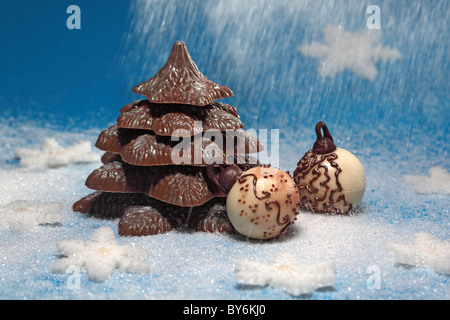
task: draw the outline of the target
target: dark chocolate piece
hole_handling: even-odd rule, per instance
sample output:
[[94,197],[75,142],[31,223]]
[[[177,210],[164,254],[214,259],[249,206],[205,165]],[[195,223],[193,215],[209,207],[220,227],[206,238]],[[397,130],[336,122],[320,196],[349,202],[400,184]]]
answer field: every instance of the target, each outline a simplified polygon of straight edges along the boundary
[[228,218],[226,211],[226,199],[222,198],[217,198],[202,206],[200,211],[196,207],[189,215],[185,222],[186,226],[197,231],[208,232],[214,233],[215,232],[231,234],[236,233]]
[[196,231],[208,232],[213,233],[217,232],[221,233],[234,234],[235,231],[229,220],[227,216],[226,211],[219,212],[211,212],[201,217],[195,226]]
[[[313,146],[312,151],[318,154],[325,154],[330,153],[336,150],[336,147],[334,143],[333,138],[330,133],[327,126],[326,126],[325,122],[321,121],[316,124],[316,125],[315,129],[317,138],[316,141]],[[323,135],[322,137],[321,130],[323,131]]]
[[233,96],[233,92],[229,88],[217,84],[209,80],[201,73],[191,57],[184,42],[178,40],[173,46],[169,57],[165,65],[157,72],[155,76],[133,88],[133,92],[145,96],[150,102],[155,103],[186,104],[200,106],[205,106],[215,100]]
[[101,162],[104,164],[116,161],[122,161],[120,154],[113,152],[106,152],[102,155],[101,160]]
[[228,194],[228,193],[234,184],[239,178],[243,171],[237,165],[231,164],[233,165],[224,165],[221,169],[219,173],[216,172],[213,165],[207,165],[207,172],[208,176],[212,182],[216,185],[221,192]]
[[88,188],[100,191],[130,193],[142,193],[162,201],[178,206],[187,207],[199,206],[216,197],[222,197],[227,196],[216,190],[217,189],[208,179],[206,172],[206,168],[186,166],[165,166],[149,167],[133,166],[122,162],[118,161],[106,164],[92,172],[88,177],[85,184]]
[[133,206],[126,209],[118,224],[118,233],[122,236],[143,236],[161,234],[166,232],[172,230],[172,225],[170,221],[151,206]]
[[[171,164],[199,166],[206,166],[212,163],[213,159],[222,159],[215,162],[218,163],[229,163],[233,161],[226,155],[243,154],[257,152],[263,148],[257,139],[253,136],[241,129],[224,133],[218,133],[221,140],[218,144],[210,139],[199,136],[180,138],[180,141],[170,139],[172,138],[158,136],[151,132],[144,130],[131,130],[120,128],[115,125],[101,132],[96,143],[96,147],[102,150],[120,154],[123,161],[129,164],[144,166],[173,165]],[[227,148],[227,139],[231,139],[233,149]]]
[[[191,227],[190,221],[194,216],[207,214],[214,207],[218,207],[223,210],[225,209],[225,198],[216,198],[202,205],[188,208],[169,204],[141,193],[123,193],[96,191],[82,198],[73,205],[73,210],[77,212],[88,214],[98,217],[107,218],[116,218],[120,217],[124,214],[126,209],[134,206],[139,207],[149,207],[168,218],[173,227]],[[114,209],[114,214],[112,214],[112,209]]]
[[[119,161],[115,161],[106,164],[92,172],[86,180],[86,187],[99,191],[126,193],[141,193],[170,204],[186,207],[192,207],[201,205],[216,197],[226,197],[225,193],[221,192],[213,182],[209,179],[206,167],[182,166],[176,166],[172,165],[164,166],[154,166],[150,167],[142,166],[135,166]],[[241,166],[247,167],[248,163]]]
[[115,153],[119,153],[128,143],[139,136],[148,133],[144,130],[126,130],[119,128],[116,124],[107,129],[103,130],[97,139],[95,146],[101,150]]
[[[101,132],[95,146],[102,150],[116,153],[120,155],[122,160],[129,164],[141,166],[151,166],[170,165],[177,164],[181,165],[204,166],[212,162],[212,158],[220,158],[222,163],[226,163],[227,159],[221,148],[209,139],[203,138],[199,135],[188,139],[193,142],[180,144],[180,141],[173,141],[168,137],[164,137],[158,136],[151,132],[136,130],[126,130],[115,125]],[[178,150],[174,149],[178,146]]]
[[167,105],[150,103],[148,100],[140,100],[125,106],[121,109],[121,115],[117,120],[117,124],[120,128],[153,130],[157,134],[161,136],[191,136],[209,130],[214,130],[221,131],[239,129],[244,127],[237,113],[235,108],[229,105],[217,102],[213,102],[205,107],[199,108],[195,106],[187,105],[179,105],[171,104]]
[[97,191],[82,198],[73,204],[73,209],[74,211],[93,215],[104,218],[118,218],[122,216],[126,208],[137,205],[143,206],[148,205],[154,205],[157,200],[154,199],[143,194],[135,193],[110,193]]
[[97,191],[84,197],[75,203],[73,207],[74,211],[92,215],[97,217],[110,218],[122,218],[119,222],[119,234],[129,236],[140,236],[161,233],[180,227],[192,228],[198,231],[209,232],[234,233],[234,230],[230,223],[226,214],[225,198],[220,198],[214,199],[200,206],[189,208],[180,207],[168,204],[142,194],[132,193],[114,193]]

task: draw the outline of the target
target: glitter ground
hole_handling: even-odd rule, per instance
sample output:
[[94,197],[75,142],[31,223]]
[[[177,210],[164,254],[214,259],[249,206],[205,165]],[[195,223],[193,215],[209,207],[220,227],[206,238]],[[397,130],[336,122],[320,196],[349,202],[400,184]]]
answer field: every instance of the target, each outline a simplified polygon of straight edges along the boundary
[[[18,234],[6,229],[0,231],[0,299],[273,299],[285,300],[294,299],[450,299],[450,288],[448,276],[437,273],[430,268],[396,265],[392,254],[385,250],[386,241],[412,242],[415,233],[425,231],[443,240],[449,240],[449,196],[445,194],[415,194],[413,186],[404,183],[402,176],[408,166],[401,162],[388,162],[358,153],[366,169],[367,189],[361,204],[353,216],[327,216],[301,212],[295,224],[284,237],[266,242],[248,240],[238,235],[227,235],[192,232],[188,230],[173,231],[160,235],[137,238],[124,238],[117,235],[117,220],[105,220],[82,215],[71,210],[72,203],[91,191],[84,186],[85,177],[100,163],[74,165],[53,169],[20,168],[12,159],[13,151],[11,146],[27,145],[34,148],[46,136],[54,135],[53,130],[28,127],[34,141],[29,141],[4,133],[2,140],[2,155],[0,194],[0,206],[18,200],[50,202],[57,201],[63,203],[63,222],[59,225],[46,225],[37,227],[25,233]],[[56,245],[59,240],[76,239],[88,241],[93,231],[101,226],[109,226],[114,230],[119,244],[133,243],[149,252],[150,272],[145,274],[129,274],[116,271],[106,280],[100,283],[89,280],[86,273],[53,274],[52,266],[60,257]],[[333,259],[336,264],[336,283],[332,286],[318,289],[311,293],[295,297],[269,286],[253,287],[240,284],[236,281],[234,271],[236,261],[245,259],[270,263],[279,252],[290,252],[301,264]],[[94,142],[98,134],[95,130],[82,133],[59,132],[59,137],[69,145],[81,139]],[[292,153],[281,164],[281,169],[290,170],[300,155]],[[8,133],[11,129],[7,125],[2,127]]]

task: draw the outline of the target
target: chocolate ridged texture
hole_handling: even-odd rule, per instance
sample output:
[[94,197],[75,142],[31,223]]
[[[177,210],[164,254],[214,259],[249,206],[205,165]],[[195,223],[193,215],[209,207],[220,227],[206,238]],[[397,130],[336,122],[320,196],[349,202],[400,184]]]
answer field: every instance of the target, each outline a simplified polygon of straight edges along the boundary
[[142,193],[168,203],[175,205],[186,207],[192,207],[201,205],[215,197],[227,196],[215,190],[216,189],[208,180],[205,168],[186,166],[163,166],[149,167],[133,166],[119,161],[115,161],[107,164],[93,171],[88,177],[85,184],[88,188],[100,191],[130,193]]
[[145,206],[146,205],[155,205],[156,200],[143,194],[135,193],[109,193],[97,191],[82,198],[73,204],[73,211],[92,215],[104,218],[117,218],[122,216],[126,208],[137,205]]
[[[237,154],[245,154],[259,152],[263,147],[255,137],[242,130],[224,133],[219,132],[214,138],[221,139],[217,143],[200,135],[188,138],[184,137],[181,141],[172,141],[172,138],[157,136],[152,132],[140,130],[126,130],[115,125],[101,132],[96,143],[96,147],[104,151],[120,154],[123,161],[129,164],[144,166],[170,165],[175,164],[181,165],[204,166],[212,163],[214,159],[219,160],[219,163],[227,163],[227,153],[232,155]],[[227,150],[227,138],[232,140]],[[236,136],[237,143],[234,142]]]
[[226,215],[225,199],[221,198],[214,199],[200,206],[189,208],[174,206],[160,201],[142,194],[130,193],[114,193],[97,191],[86,196],[76,202],[73,206],[74,211],[92,215],[97,217],[110,218],[116,218],[121,217],[119,224],[119,234],[125,236],[139,236],[152,235],[169,231],[180,227],[191,228],[196,230],[205,232],[234,233],[234,230],[229,221]]
[[134,165],[143,166],[153,166],[182,164],[196,166],[205,166],[211,163],[213,158],[221,158],[224,163],[226,160],[226,156],[219,146],[209,139],[203,138],[200,136],[196,137],[197,141],[193,141],[182,147],[176,146],[181,142],[177,141],[173,141],[168,137],[164,137],[158,136],[151,132],[146,131],[142,132],[138,130],[128,130],[120,128],[115,125],[103,131],[99,136],[96,143],[96,147],[102,150],[119,154],[124,162]]
[[229,105],[217,102],[213,102],[205,107],[200,108],[189,105],[178,105],[172,104],[166,105],[151,103],[147,100],[140,100],[125,106],[121,110],[121,114],[117,120],[117,125],[122,128],[151,130],[161,136],[191,136],[209,130],[216,130],[221,131],[239,129],[244,127],[237,113],[235,108]]
[[161,234],[172,230],[172,225],[170,221],[151,206],[133,206],[126,209],[118,224],[118,233],[122,236],[143,236]]
[[193,227],[194,227],[196,231],[209,232],[213,233],[217,232],[221,233],[234,234],[235,231],[229,220],[227,216],[226,211],[220,212],[212,212],[208,213],[200,218],[196,223]]
[[[250,169],[256,166],[260,166],[258,159],[249,155],[234,155],[227,157],[227,163],[233,164],[237,164],[239,168],[243,171]],[[119,154],[112,152],[105,152],[101,158],[101,163],[105,164],[117,161],[124,162]],[[221,166],[216,163],[211,164],[215,167]],[[222,165],[228,166],[226,163]]]
[[116,161],[122,161],[120,154],[113,152],[106,152],[102,155],[101,160],[101,161],[104,165],[105,164]]
[[157,103],[186,104],[200,106],[204,106],[216,100],[233,96],[233,92],[227,87],[216,84],[204,76],[200,71],[192,59],[184,42],[178,40],[173,46],[169,57],[165,65],[157,72],[155,76],[133,88],[133,92],[145,96],[151,103]]

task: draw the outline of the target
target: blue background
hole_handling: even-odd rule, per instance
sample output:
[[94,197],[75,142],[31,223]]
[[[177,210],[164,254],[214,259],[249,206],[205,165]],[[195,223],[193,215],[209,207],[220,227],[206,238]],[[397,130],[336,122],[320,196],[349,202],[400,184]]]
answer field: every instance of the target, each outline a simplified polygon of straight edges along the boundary
[[[141,97],[130,92],[133,86],[153,76],[166,60],[174,40],[184,40],[201,71],[213,81],[230,87],[236,96],[225,101],[236,106],[247,128],[280,128],[282,138],[310,141],[314,136],[313,125],[324,119],[340,141],[352,141],[352,148],[386,145],[406,154],[411,151],[412,141],[426,142],[431,135],[439,150],[448,149],[449,100],[448,95],[448,17],[450,13],[449,1],[377,1],[381,9],[382,36],[379,45],[396,48],[402,53],[402,60],[394,63],[377,63],[379,74],[373,82],[362,79],[347,71],[332,78],[322,78],[317,75],[318,60],[299,55],[298,46],[315,41],[323,42],[323,31],[326,25],[341,25],[344,30],[351,32],[365,29],[369,1],[324,1],[314,5],[303,5],[303,1],[284,2],[262,1],[231,2],[215,1],[151,1],[143,12],[143,1],[48,1],[2,1],[0,16],[0,71],[0,116],[12,119],[29,118],[66,129],[94,127],[101,128],[114,121],[121,106]],[[66,27],[67,7],[76,3],[81,9],[82,30],[70,30]],[[392,140],[399,137],[407,142],[392,145]],[[215,16],[210,13],[219,6],[223,13]],[[369,136],[380,133],[375,144]],[[138,19],[137,11],[149,16]]]
[[2,46],[0,53],[0,67],[2,76],[0,78],[0,95],[1,115],[42,119],[62,127],[70,125],[70,119],[85,119],[91,117],[104,107],[115,109],[125,102],[121,79],[115,76],[116,71],[115,64],[127,23],[128,1],[117,1],[112,3],[108,1],[75,1],[81,10],[82,30],[69,30],[66,26],[66,21],[70,15],[66,13],[67,8],[74,1],[45,1],[3,1],[1,5],[0,18],[0,39]]
[[[246,1],[233,12],[216,21],[209,18],[209,12],[215,5],[213,1],[152,1],[147,14],[152,14],[147,21],[149,31],[137,33],[133,28],[144,22],[135,20],[136,10],[130,1],[47,1],[8,1],[2,3],[0,15],[0,40],[2,44],[0,55],[0,95],[1,115],[40,117],[56,124],[68,125],[78,121],[86,121],[82,125],[101,126],[98,116],[104,121],[114,119],[121,106],[140,97],[130,92],[133,86],[153,76],[166,60],[173,41],[184,40],[201,71],[214,81],[230,87],[235,93],[235,97],[228,101],[237,107],[244,121],[251,127],[282,128],[300,122],[308,127],[323,119],[333,126],[341,122],[344,126],[352,124],[355,132],[367,127],[377,129],[370,118],[382,122],[384,127],[391,127],[400,117],[407,132],[417,128],[438,136],[441,140],[448,135],[448,47],[449,43],[447,18],[450,11],[448,1],[380,1],[383,34],[380,45],[395,47],[402,53],[402,61],[391,64],[376,64],[380,75],[372,82],[366,81],[347,71],[330,79],[322,79],[317,74],[318,61],[300,55],[297,49],[302,43],[323,42],[323,30],[326,25],[340,25],[349,32],[364,29],[368,15],[364,12],[370,2],[323,1],[323,10],[318,10],[313,20],[305,12],[293,10],[302,2],[262,2]],[[75,3],[81,8],[82,30],[67,30],[67,7]],[[240,51],[236,59],[230,58],[235,51]],[[211,31],[220,23],[220,31]],[[248,8],[256,8],[249,13]]]
[[[396,160],[415,162],[415,169],[425,169],[431,165],[440,165],[449,168],[449,100],[448,17],[450,13],[450,3],[446,1],[377,1],[381,10],[381,38],[375,45],[398,49],[402,56],[400,61],[375,63],[379,75],[371,82],[347,70],[332,77],[320,77],[317,71],[320,61],[300,54],[298,49],[301,45],[316,42],[325,43],[323,31],[328,26],[341,26],[347,33],[366,30],[367,10],[372,1],[327,1],[317,2],[295,1],[146,1],[142,0],[114,2],[102,1],[47,1],[3,2],[0,14],[0,70],[0,117],[5,121],[18,124],[31,120],[38,126],[53,127],[63,130],[81,131],[92,128],[102,130],[115,122],[122,106],[143,97],[132,93],[131,88],[153,76],[165,62],[175,41],[185,41],[193,59],[208,78],[233,90],[236,95],[223,101],[236,107],[247,129],[279,129],[281,143],[294,146],[293,152],[300,155],[314,143],[314,126],[319,121],[325,121],[339,145],[362,154],[378,156],[387,153]],[[66,27],[67,7],[74,3],[81,8],[81,30],[70,30]]]

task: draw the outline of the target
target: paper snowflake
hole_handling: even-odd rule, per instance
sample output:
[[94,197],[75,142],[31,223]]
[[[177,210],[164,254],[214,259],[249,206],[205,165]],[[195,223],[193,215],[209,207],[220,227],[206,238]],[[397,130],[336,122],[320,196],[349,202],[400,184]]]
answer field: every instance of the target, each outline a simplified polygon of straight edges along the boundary
[[329,286],[335,283],[336,279],[335,272],[335,266],[333,261],[323,261],[306,265],[297,264],[295,257],[288,253],[284,253],[277,256],[274,260],[272,264],[267,264],[259,262],[243,260],[236,263],[235,275],[238,282],[247,285],[257,285],[262,286],[269,285],[287,292],[292,295],[298,295],[312,292],[317,288]]
[[404,182],[413,185],[415,192],[421,194],[439,193],[446,194],[450,195],[450,172],[439,166],[429,168],[429,176],[405,175],[403,178]]
[[47,167],[51,168],[68,165],[74,163],[80,163],[95,162],[100,160],[100,154],[91,153],[91,143],[87,141],[80,142],[65,148],[61,147],[54,138],[46,138],[42,144],[42,148],[41,150],[21,148],[15,150],[15,156],[20,159],[20,167]]
[[149,272],[149,265],[145,260],[149,255],[147,251],[129,244],[119,245],[111,227],[101,227],[94,231],[89,242],[87,244],[74,240],[65,240],[58,242],[57,247],[59,251],[66,256],[53,265],[53,272],[58,273],[65,273],[68,268],[75,266],[88,273],[89,279],[100,282],[105,280],[112,274],[115,269],[119,269],[121,272],[138,273],[145,273]]
[[299,48],[301,54],[319,59],[321,62],[318,71],[319,75],[326,77],[332,77],[345,70],[349,70],[361,77],[368,80],[373,80],[378,74],[375,64],[380,61],[385,62],[389,61],[394,62],[401,58],[401,54],[398,50],[380,46],[376,46],[380,36],[380,30],[363,30],[358,32],[352,33],[345,32],[341,27],[327,26],[324,32],[326,44],[314,42],[310,44],[304,45]]
[[29,231],[38,225],[62,223],[62,204],[58,203],[32,204],[26,201],[19,200],[0,207],[0,227],[7,228],[16,233],[21,233]]
[[425,232],[422,232],[415,234],[413,244],[406,244],[391,242],[386,243],[386,249],[394,254],[394,259],[396,263],[417,266],[421,267],[426,266],[433,268],[435,271],[446,274],[450,274],[450,241],[441,241],[430,234]]

